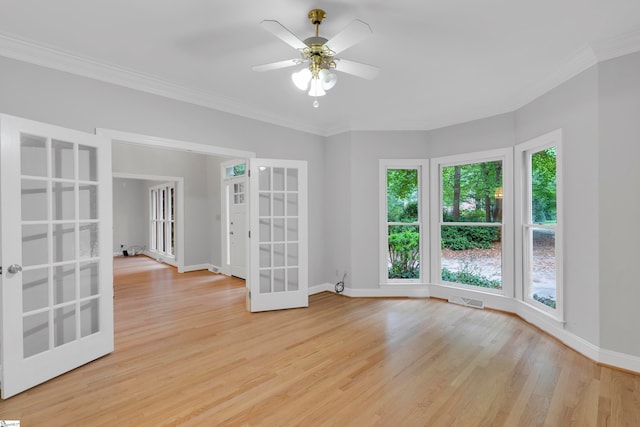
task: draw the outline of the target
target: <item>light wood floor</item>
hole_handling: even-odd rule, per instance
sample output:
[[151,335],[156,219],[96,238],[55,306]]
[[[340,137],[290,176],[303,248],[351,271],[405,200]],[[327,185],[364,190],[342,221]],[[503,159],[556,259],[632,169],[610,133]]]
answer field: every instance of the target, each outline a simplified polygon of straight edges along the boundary
[[353,299],[327,293],[312,296],[307,309],[251,314],[244,309],[244,282],[203,271],[178,275],[174,269],[141,257],[116,259],[115,309],[116,349],[112,354],[0,403],[0,419],[21,419],[23,426],[139,426],[292,425],[315,426],[536,426],[640,426],[640,376],[601,367],[515,317],[503,313],[467,308],[430,299]]

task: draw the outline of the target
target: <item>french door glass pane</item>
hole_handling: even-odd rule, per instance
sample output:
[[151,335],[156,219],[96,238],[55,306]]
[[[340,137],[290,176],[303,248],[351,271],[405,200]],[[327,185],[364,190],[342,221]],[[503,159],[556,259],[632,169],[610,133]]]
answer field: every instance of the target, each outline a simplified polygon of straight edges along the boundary
[[23,288],[22,295],[23,313],[25,313],[43,308],[48,307],[49,303],[49,267],[30,270],[26,270],[22,272],[23,278],[22,284]]
[[75,187],[74,183],[52,182],[52,208],[53,220],[71,220],[75,219]]
[[53,224],[53,262],[64,262],[73,260],[76,256],[75,245],[75,224]]
[[287,271],[287,290],[290,291],[296,291],[299,289],[298,268],[288,268]]
[[285,197],[284,193],[273,193],[273,215],[276,216],[284,216],[285,214]]
[[441,241],[442,245],[441,258],[441,277],[443,281],[494,289],[502,289],[502,254],[501,227],[495,226],[481,226],[445,225],[441,228]]
[[271,219],[261,218],[259,221],[259,241],[262,242],[269,242],[272,240],[271,237]]
[[98,189],[97,185],[87,184],[83,184],[79,186],[79,214],[81,220],[94,219],[98,219]]
[[47,181],[39,180],[22,179],[21,184],[21,203],[22,221],[38,221],[47,220],[48,208]]
[[420,227],[413,225],[393,225],[388,227],[388,279],[416,279],[420,277]]
[[56,305],[72,301],[76,299],[76,265],[74,262],[73,264],[61,265],[53,267],[53,281],[54,303]]
[[25,316],[23,319],[23,352],[24,358],[26,358],[43,352],[49,350],[49,312],[47,311]]
[[276,218],[278,219],[273,219],[273,241],[278,242],[286,241],[285,240],[285,232],[284,227],[285,219],[281,218]]
[[25,134],[21,134],[20,154],[21,162],[21,175],[45,177],[48,177],[47,156],[47,139],[43,137],[39,136]]
[[261,293],[270,293],[272,292],[271,283],[271,270],[261,270],[259,274],[260,292]]
[[284,191],[285,189],[285,169],[283,168],[273,168],[273,183],[272,190],[277,191]]
[[54,311],[54,345],[57,347],[75,340],[76,338],[76,321],[75,304],[57,308]]
[[276,292],[282,292],[286,291],[285,281],[286,271],[285,269],[274,269],[273,272],[273,291]]
[[287,240],[290,241],[297,241],[298,239],[298,219],[296,218],[288,218],[287,221]]
[[82,145],[78,145],[79,167],[79,180],[86,181],[97,181],[98,172],[97,161],[97,150],[95,147],[91,147]]
[[530,281],[530,297],[539,302],[551,308],[556,308],[556,265],[555,242],[555,230],[534,228],[531,230],[532,244],[532,251],[530,271],[531,276]]
[[294,168],[288,168],[287,171],[287,191],[298,191],[298,170]]
[[502,161],[492,161],[488,162],[442,167],[441,176],[442,191],[441,198],[443,210],[442,215],[442,222],[480,222],[489,223],[502,221]]
[[97,261],[81,262],[80,265],[80,297],[85,298],[91,296],[97,295],[99,291],[99,264]]
[[99,306],[97,298],[92,300],[83,302],[80,305],[80,319],[81,337],[85,337],[100,331],[99,316]]
[[48,237],[48,225],[22,225],[22,266],[25,267],[47,264],[49,260],[48,259],[49,240]]
[[99,256],[98,225],[97,223],[92,223],[84,224],[80,223],[80,242],[79,255],[81,259],[94,258]]
[[271,194],[269,193],[261,192],[259,195],[259,215],[262,216],[270,216],[271,214]]
[[53,140],[52,143],[52,178],[74,179],[75,175],[74,148],[74,144],[68,142]]

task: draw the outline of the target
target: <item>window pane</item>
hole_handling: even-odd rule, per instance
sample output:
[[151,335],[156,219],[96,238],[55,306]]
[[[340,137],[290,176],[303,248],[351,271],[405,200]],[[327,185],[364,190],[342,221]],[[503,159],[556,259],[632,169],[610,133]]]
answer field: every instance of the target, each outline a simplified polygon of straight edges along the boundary
[[387,169],[387,212],[388,222],[394,222],[413,223],[418,222],[419,215],[418,208],[418,169]]
[[556,224],[556,147],[552,147],[532,154],[531,159],[531,193],[532,197],[531,204],[532,223],[539,224]]
[[543,229],[532,229],[532,251],[530,277],[530,297],[539,302],[551,308],[556,308],[556,268],[555,245],[555,230]]
[[502,222],[502,160],[489,162],[443,167],[441,172],[442,194],[442,204],[443,208],[442,217],[443,222]]
[[501,227],[491,226],[441,226],[441,242],[442,246],[441,259],[441,277],[443,281],[495,289],[502,289],[501,264],[502,256]]
[[388,279],[416,279],[420,278],[420,231],[419,226],[388,226]]

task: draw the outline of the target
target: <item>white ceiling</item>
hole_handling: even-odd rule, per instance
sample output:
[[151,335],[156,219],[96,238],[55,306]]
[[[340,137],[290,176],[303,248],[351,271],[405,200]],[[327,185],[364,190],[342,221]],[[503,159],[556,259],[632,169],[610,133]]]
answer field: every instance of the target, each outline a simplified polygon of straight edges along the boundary
[[[328,0],[308,2],[297,0],[228,1],[200,0],[55,0],[0,0],[0,54],[137,88],[306,131],[326,135],[348,130],[414,130],[429,129],[513,110],[599,60],[640,49],[640,1],[636,0],[374,0]],[[319,33],[329,39],[356,18],[369,23],[374,35],[340,55],[345,58],[381,67],[381,74],[372,82],[340,73],[337,86],[320,99],[320,108],[314,110],[311,98],[294,87],[290,78],[291,68],[262,73],[253,72],[250,66],[297,57],[297,52],[258,25],[264,19],[275,19],[303,39],[312,35],[314,29],[306,17],[311,8],[322,8],[328,13]]]

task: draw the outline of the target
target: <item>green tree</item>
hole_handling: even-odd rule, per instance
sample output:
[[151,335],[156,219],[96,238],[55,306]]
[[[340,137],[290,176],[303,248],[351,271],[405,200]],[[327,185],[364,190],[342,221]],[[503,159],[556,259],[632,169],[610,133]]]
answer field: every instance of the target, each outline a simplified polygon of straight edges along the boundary
[[531,158],[532,180],[532,219],[534,223],[556,222],[556,178],[557,160],[556,147],[552,147],[532,154]]

